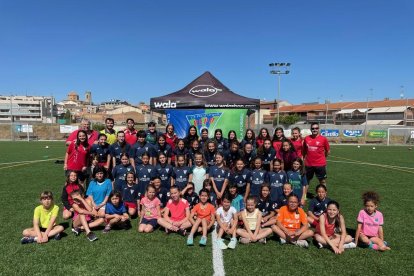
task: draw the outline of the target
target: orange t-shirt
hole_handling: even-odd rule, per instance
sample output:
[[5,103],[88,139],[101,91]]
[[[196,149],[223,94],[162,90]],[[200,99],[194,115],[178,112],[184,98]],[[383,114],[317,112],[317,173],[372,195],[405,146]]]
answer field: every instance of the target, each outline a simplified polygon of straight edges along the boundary
[[213,213],[213,215],[215,214],[215,210],[214,206],[210,203],[207,203],[207,204],[203,206],[202,203],[199,203],[195,205],[191,212],[191,213],[196,215],[198,217],[196,218],[205,219],[209,221],[211,220],[211,216]]
[[304,225],[308,223],[306,214],[303,210],[302,208],[298,208],[297,212],[291,212],[288,210],[288,206],[284,206],[280,208],[280,209],[277,216],[277,220],[282,223],[283,226],[289,230],[297,230],[301,228],[301,224],[303,224]]

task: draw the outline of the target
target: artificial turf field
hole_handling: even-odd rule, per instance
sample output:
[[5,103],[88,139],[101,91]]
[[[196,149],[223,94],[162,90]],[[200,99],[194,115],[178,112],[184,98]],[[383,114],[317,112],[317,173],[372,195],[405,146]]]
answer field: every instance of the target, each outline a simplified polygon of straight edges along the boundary
[[[184,238],[177,235],[167,235],[158,230],[151,234],[138,234],[136,230],[136,219],[133,220],[133,229],[126,231],[112,231],[108,234],[102,234],[100,230],[95,231],[99,239],[95,242],[89,242],[83,234],[77,237],[72,235],[68,221],[59,220],[65,227],[66,235],[59,241],[53,241],[40,245],[34,244],[20,245],[21,232],[24,228],[31,227],[33,211],[38,204],[38,196],[42,190],[51,190],[54,194],[56,203],[60,205],[60,194],[65,180],[62,165],[53,163],[58,159],[63,159],[65,147],[63,142],[0,142],[0,212],[1,216],[0,237],[1,244],[0,275],[113,275],[117,274],[126,275],[148,274],[163,275],[213,275],[211,236],[209,236],[208,246],[204,248],[186,246]],[[267,244],[238,245],[235,251],[223,251],[224,269],[227,275],[250,275],[254,274],[273,275],[283,274],[292,275],[412,275],[414,271],[414,259],[412,254],[414,231],[414,206],[413,202],[414,186],[414,151],[402,146],[398,147],[375,146],[375,150],[370,146],[332,146],[328,164],[328,196],[340,202],[349,232],[356,228],[356,217],[362,206],[361,193],[369,189],[375,189],[381,196],[379,210],[383,212],[385,220],[384,229],[385,237],[393,250],[382,253],[367,249],[359,248],[345,251],[343,255],[337,256],[327,249],[320,250],[312,245],[308,250],[289,245],[280,245],[275,238],[269,239]],[[310,191],[314,191],[316,185],[315,180],[311,182]],[[199,243],[196,237],[195,244]]]

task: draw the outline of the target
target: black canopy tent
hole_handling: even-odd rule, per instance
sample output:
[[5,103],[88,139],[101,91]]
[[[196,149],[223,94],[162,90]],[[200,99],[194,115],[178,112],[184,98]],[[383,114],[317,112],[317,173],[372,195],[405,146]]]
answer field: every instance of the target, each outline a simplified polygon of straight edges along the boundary
[[237,94],[233,92],[216,78],[211,73],[207,71],[180,90],[163,96],[150,99],[150,104],[151,110],[180,109],[206,109],[210,108],[215,109],[249,109],[248,113],[249,115],[260,108],[260,100],[246,97]]

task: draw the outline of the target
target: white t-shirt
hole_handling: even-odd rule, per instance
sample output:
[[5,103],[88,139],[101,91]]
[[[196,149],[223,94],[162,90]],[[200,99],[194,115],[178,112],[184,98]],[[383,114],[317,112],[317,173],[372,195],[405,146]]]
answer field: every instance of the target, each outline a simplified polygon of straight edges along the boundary
[[224,210],[222,206],[216,210],[216,215],[217,213],[220,217],[220,221],[223,223],[231,223],[229,222],[233,219],[233,215],[236,214],[237,214],[237,210],[232,206],[230,208],[227,212]]
[[203,183],[206,178],[206,174],[207,172],[205,168],[204,167],[200,167],[194,166],[191,173],[193,174],[192,181],[194,184],[194,191],[196,191],[198,193],[203,187]]

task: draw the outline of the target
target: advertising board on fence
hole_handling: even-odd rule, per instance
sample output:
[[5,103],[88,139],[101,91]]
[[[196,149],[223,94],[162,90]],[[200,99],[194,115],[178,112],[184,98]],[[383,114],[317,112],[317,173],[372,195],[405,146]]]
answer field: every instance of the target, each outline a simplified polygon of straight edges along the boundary
[[17,132],[23,132],[28,133],[26,132],[33,133],[33,125],[29,125],[27,124],[25,125],[15,125],[15,128]]
[[238,137],[244,137],[246,119],[247,109],[205,109],[189,110],[169,109],[171,110],[166,110],[167,122],[173,124],[175,128],[175,131],[178,137],[182,138],[186,136],[188,131],[188,128],[193,125],[197,127],[200,136],[202,129],[208,129],[209,135],[211,138],[214,134],[214,130],[219,128],[222,129],[223,136],[227,138],[227,135],[230,130],[236,131]]
[[339,129],[322,129],[321,131],[321,135],[327,137],[339,137]]
[[373,138],[386,138],[387,136],[387,130],[370,130],[368,133],[368,137]]
[[61,125],[59,126],[60,128],[60,133],[72,133],[74,131],[79,129],[79,127],[78,126],[68,125]]
[[343,136],[346,137],[362,137],[363,135],[363,130],[349,130],[345,129],[344,131],[343,129]]

